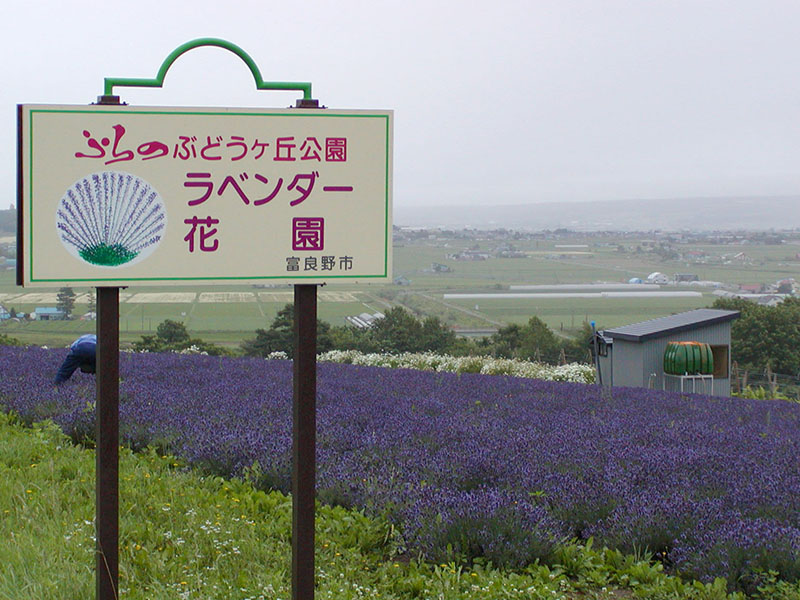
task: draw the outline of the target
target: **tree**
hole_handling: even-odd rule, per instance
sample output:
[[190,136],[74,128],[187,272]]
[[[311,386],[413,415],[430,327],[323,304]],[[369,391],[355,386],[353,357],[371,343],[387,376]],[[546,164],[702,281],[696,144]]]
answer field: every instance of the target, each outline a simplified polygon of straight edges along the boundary
[[180,344],[189,341],[190,337],[185,325],[183,323],[167,319],[158,325],[156,331],[156,336],[166,344],[171,345]]
[[520,345],[516,353],[517,357],[529,360],[536,360],[554,364],[559,362],[561,350],[561,345],[556,336],[539,317],[533,316],[521,330],[521,336]]
[[390,353],[413,352],[421,350],[422,324],[409,312],[401,307],[393,307],[384,313],[384,318],[377,320],[370,330],[370,336],[374,341],[378,351]]
[[366,353],[376,352],[377,349],[368,329],[357,328],[351,325],[346,325],[342,326],[332,326],[330,330],[331,348],[339,350],[355,350]]
[[447,353],[454,344],[456,340],[456,336],[453,330],[443,323],[439,318],[434,316],[426,318],[422,324],[420,344],[423,351],[428,351],[440,353]]
[[[273,352],[281,351],[292,357],[294,353],[294,305],[289,303],[279,310],[269,329],[257,329],[255,338],[244,342],[241,346],[243,353],[249,356],[266,356]],[[331,327],[327,322],[317,320],[317,352],[326,352],[333,347],[330,333]]]
[[489,341],[492,350],[492,354],[499,357],[506,358],[511,358],[515,356],[515,353],[521,344],[521,329],[520,325],[514,323],[500,328],[496,333],[492,335]]
[[168,319],[159,324],[157,327],[155,335],[144,335],[139,342],[134,342],[134,347],[135,351],[156,352],[180,351],[190,346],[190,337],[184,324]]
[[769,365],[775,373],[794,374],[800,364],[800,298],[787,298],[779,305],[772,307],[760,305],[741,299],[717,299],[713,305],[714,308],[740,311],[740,317],[733,321],[731,331],[731,345],[732,359],[737,362],[740,368],[761,371]]
[[244,354],[248,356],[267,356],[273,352],[284,352],[291,357],[293,350],[293,346],[290,340],[284,339],[279,333],[272,329],[267,330],[259,327],[255,332],[255,339],[246,340],[241,344],[241,348]]
[[148,335],[142,336],[141,340],[133,344],[134,350],[148,352],[179,352],[194,346],[198,352],[204,352],[210,355],[231,355],[230,351],[225,348],[204,341],[198,338],[191,338],[184,324],[179,322],[168,319],[159,324],[155,335]]
[[67,319],[71,318],[74,309],[75,297],[74,291],[69,287],[61,287],[57,295],[57,308],[62,311]]
[[533,316],[525,325],[511,324],[501,328],[484,343],[492,354],[499,357],[539,361],[555,364],[559,363],[562,357],[562,350],[567,360],[585,360],[587,352],[583,347],[584,341],[558,338],[539,317]]
[[5,334],[0,334],[0,346],[20,346],[25,345],[21,341],[15,338],[9,336]]
[[567,362],[591,362],[591,346],[594,334],[591,326],[587,321],[583,321],[581,328],[576,337],[564,341],[563,345]]

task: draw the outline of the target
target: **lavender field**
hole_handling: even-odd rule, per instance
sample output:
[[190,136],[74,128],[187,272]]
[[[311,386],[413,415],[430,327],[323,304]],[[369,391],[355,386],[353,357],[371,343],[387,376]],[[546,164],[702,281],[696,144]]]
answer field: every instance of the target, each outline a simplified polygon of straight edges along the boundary
[[[718,576],[742,582],[760,570],[774,570],[786,581],[800,578],[800,405],[782,401],[759,401],[674,394],[642,389],[615,389],[610,395],[591,385],[549,382],[502,376],[441,373],[322,363],[318,375],[318,493],[321,501],[357,508],[388,518],[401,532],[409,553],[433,560],[486,558],[512,569],[539,559],[546,562],[555,546],[576,537],[629,552],[646,549],[657,554],[669,569],[706,581]],[[130,446],[157,445],[202,468],[228,477],[246,474],[262,486],[288,491],[290,485],[291,435],[291,362],[167,354],[122,354],[121,359],[121,437]],[[79,373],[58,389],[50,382],[66,350],[0,347],[0,406],[31,422],[51,417],[76,441],[94,434],[94,378]]]

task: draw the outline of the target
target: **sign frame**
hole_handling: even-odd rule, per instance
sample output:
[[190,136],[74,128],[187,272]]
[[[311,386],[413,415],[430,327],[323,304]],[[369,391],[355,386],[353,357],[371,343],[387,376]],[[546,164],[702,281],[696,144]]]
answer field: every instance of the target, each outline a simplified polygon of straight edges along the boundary
[[[393,111],[306,109],[302,100],[300,109],[157,107],[134,107],[104,104],[88,106],[54,105],[18,105],[18,217],[19,221],[17,283],[25,287],[60,287],[68,285],[112,286],[151,285],[294,283],[323,284],[327,283],[386,282],[391,280],[392,258],[392,175]],[[210,119],[218,129],[221,123],[236,123],[237,129],[247,129],[243,124],[257,123],[284,132],[293,125],[307,132],[318,129],[345,131],[349,128],[370,141],[379,140],[383,148],[383,154],[367,152],[363,147],[361,157],[368,162],[366,167],[348,164],[343,168],[337,163],[304,163],[301,167],[312,174],[297,175],[300,164],[296,156],[288,163],[276,154],[265,166],[273,169],[281,167],[287,174],[282,199],[268,206],[244,206],[232,189],[236,189],[245,204],[249,204],[233,175],[248,176],[245,171],[263,168],[252,160],[248,163],[228,163],[220,170],[220,162],[201,161],[197,156],[198,149],[192,141],[192,156],[189,160],[166,156],[150,163],[129,148],[127,161],[102,160],[110,146],[109,137],[102,137],[102,146],[89,132],[92,127],[81,128],[74,122],[76,118],[102,124],[104,133],[110,133],[109,125],[116,120],[149,124],[147,120],[158,121],[160,131],[169,123],[192,121],[197,128]],[[168,191],[164,196],[165,211],[179,214],[176,224],[169,223],[171,237],[168,254],[159,246],[160,259],[154,271],[142,268],[142,263],[110,267],[105,265],[75,264],[76,252],[71,256],[51,236],[64,236],[49,226],[47,210],[38,207],[46,202],[50,211],[59,206],[82,180],[118,171],[143,179],[153,173]],[[197,256],[181,256],[177,236],[183,236],[179,221],[190,212],[193,197],[184,187],[216,184],[215,194],[209,205],[218,210],[225,200],[226,218],[234,217],[234,225],[228,225],[227,239],[231,241],[239,227],[252,227],[275,218],[276,222],[255,246],[241,242],[239,249],[232,252],[227,242],[225,258],[205,256],[205,264]],[[286,263],[277,265],[276,236],[279,221],[285,229],[279,233],[287,237],[289,215],[314,217],[332,214],[325,201],[341,208],[353,219],[363,217],[368,223],[345,222],[345,217],[326,221],[326,229],[332,223],[339,242],[331,254],[325,250],[293,252],[293,247],[284,250]],[[71,138],[85,146],[70,146],[70,167],[60,178],[60,184],[51,183],[54,172],[52,151],[42,158],[37,152],[53,135],[41,132],[45,122],[63,128],[62,120],[71,120]],[[315,175],[335,173],[337,168],[357,186],[318,186],[311,197]],[[309,188],[308,194],[289,194],[292,183]],[[265,271],[254,257],[276,257]],[[209,182],[188,181],[188,176],[208,176]],[[293,203],[303,196],[302,212],[296,211]],[[324,268],[339,264],[339,270],[320,271],[319,260]],[[345,205],[341,200],[341,191],[352,192]],[[58,275],[67,265],[72,269],[68,275]],[[300,260],[314,268],[300,270]],[[181,264],[172,272],[163,265]],[[176,155],[179,149],[178,143],[170,139]],[[164,183],[165,179],[176,178],[185,181]],[[86,156],[90,152],[100,152],[103,157]],[[50,269],[39,266],[48,263],[59,265]],[[294,181],[290,184],[291,167],[295,167]],[[347,244],[355,245],[358,253],[349,251]],[[215,184],[211,182],[212,171],[217,172]],[[204,215],[212,209],[200,205]],[[305,184],[298,183],[298,177],[306,177]],[[63,196],[59,205],[56,198],[59,194]],[[361,235],[352,235],[353,230],[361,231]],[[251,256],[249,267],[244,256]],[[221,197],[227,185],[226,199]],[[189,152],[185,141],[183,151]]]

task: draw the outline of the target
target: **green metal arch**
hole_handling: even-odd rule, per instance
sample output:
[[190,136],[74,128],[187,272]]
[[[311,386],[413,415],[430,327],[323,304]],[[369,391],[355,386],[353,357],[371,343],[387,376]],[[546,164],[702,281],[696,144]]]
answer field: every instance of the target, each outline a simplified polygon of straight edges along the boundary
[[303,91],[303,99],[311,99],[311,82],[267,82],[263,81],[260,71],[254,60],[241,48],[229,41],[217,38],[200,38],[185,43],[175,49],[163,62],[155,78],[151,79],[116,78],[104,78],[104,95],[111,96],[115,87],[162,87],[167,72],[178,57],[188,51],[201,46],[215,46],[231,51],[244,61],[254,78],[257,90],[290,90]]

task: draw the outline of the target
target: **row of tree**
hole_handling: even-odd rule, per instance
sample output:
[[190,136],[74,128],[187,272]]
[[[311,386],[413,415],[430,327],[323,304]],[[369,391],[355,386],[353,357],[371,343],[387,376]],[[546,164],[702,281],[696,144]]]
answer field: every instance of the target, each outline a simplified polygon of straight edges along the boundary
[[732,357],[740,369],[755,372],[764,371],[768,366],[773,372],[796,376],[800,368],[800,298],[787,298],[780,304],[772,307],[761,305],[742,299],[717,299],[713,305],[714,308],[740,311],[740,317],[733,321],[731,332],[731,349]]
[[[451,329],[446,326],[436,317],[430,317],[421,322],[408,311],[400,307],[396,307],[387,311],[384,318],[377,320],[372,328],[362,329],[351,326],[331,326],[328,322],[317,320],[317,343],[319,353],[334,349],[392,353],[432,351],[444,353],[454,351],[460,342]],[[246,341],[242,346],[244,354],[254,356],[266,356],[272,352],[281,351],[292,355],[294,348],[293,330],[294,326],[294,305],[288,304],[278,312],[269,329],[257,329],[255,338]]]
[[[362,329],[351,326],[333,326],[323,321],[317,322],[317,336],[318,352],[324,352],[333,349],[388,353],[413,352],[432,352],[458,356],[479,354],[541,361],[554,364],[565,362],[583,362],[589,360],[589,344],[591,340],[591,329],[586,323],[577,339],[558,337],[539,317],[533,317],[524,325],[513,324],[502,328],[492,336],[476,340],[460,338],[437,317],[428,317],[421,321],[403,307],[392,307],[369,328]],[[276,316],[269,329],[257,329],[255,337],[242,343],[243,354],[253,356],[266,356],[278,350],[293,355],[294,306],[288,303]]]
[[155,335],[144,335],[139,342],[134,342],[133,347],[136,352],[179,352],[193,347],[200,352],[205,352],[211,355],[228,355],[233,353],[225,348],[209,343],[197,338],[192,338],[183,323],[168,319],[158,324]]

